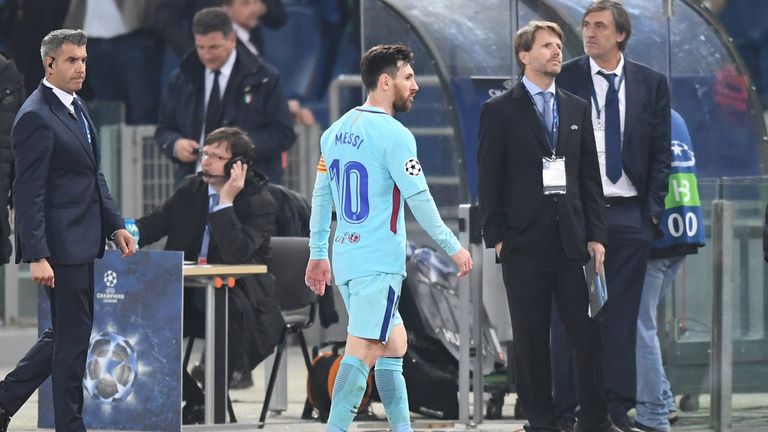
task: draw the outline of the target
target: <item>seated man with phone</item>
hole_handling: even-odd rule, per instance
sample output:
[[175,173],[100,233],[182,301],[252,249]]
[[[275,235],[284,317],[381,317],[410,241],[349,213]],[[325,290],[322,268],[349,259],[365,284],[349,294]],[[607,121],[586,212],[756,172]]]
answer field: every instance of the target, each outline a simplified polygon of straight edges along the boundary
[[[140,247],[154,243],[167,236],[165,250],[183,251],[185,260],[213,264],[270,264],[270,240],[276,228],[276,204],[267,189],[267,181],[264,175],[252,169],[248,161],[252,160],[253,146],[247,134],[240,129],[227,127],[214,130],[206,138],[200,153],[203,169],[195,175],[186,177],[172,196],[153,212],[137,220]],[[270,274],[242,277],[229,292],[229,336],[228,371],[251,370],[272,352],[279,339],[284,323],[274,292],[274,280]],[[205,306],[205,290],[192,288],[184,291],[184,336],[204,338]],[[204,419],[203,392],[186,370],[183,374],[183,398],[186,402],[182,415],[183,424],[201,423]]]

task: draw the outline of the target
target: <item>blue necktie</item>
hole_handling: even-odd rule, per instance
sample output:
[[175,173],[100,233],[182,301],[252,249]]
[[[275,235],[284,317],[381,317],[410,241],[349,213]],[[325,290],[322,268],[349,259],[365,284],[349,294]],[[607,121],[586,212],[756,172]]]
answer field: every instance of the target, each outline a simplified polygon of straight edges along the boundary
[[598,72],[608,83],[608,88],[605,99],[604,117],[605,131],[606,174],[610,181],[615,184],[621,178],[622,172],[622,156],[618,91],[615,87],[615,82],[616,74],[610,73]]
[[[206,222],[204,234],[200,252],[199,254],[199,258],[207,258],[210,240],[210,225],[206,219]],[[219,193],[214,193],[209,196],[209,206],[208,211],[209,213],[213,212],[214,208],[219,204]]]
[[543,107],[542,114],[543,112],[544,125],[546,129],[546,133],[549,140],[550,147],[554,148],[553,120],[552,103],[551,104],[553,94],[547,91],[543,91],[538,94],[541,96],[543,103]]
[[88,125],[84,115],[82,107],[79,102],[75,96],[72,103],[77,119],[77,121],[85,136],[88,142],[91,146],[94,155],[95,157],[95,150],[93,142]]

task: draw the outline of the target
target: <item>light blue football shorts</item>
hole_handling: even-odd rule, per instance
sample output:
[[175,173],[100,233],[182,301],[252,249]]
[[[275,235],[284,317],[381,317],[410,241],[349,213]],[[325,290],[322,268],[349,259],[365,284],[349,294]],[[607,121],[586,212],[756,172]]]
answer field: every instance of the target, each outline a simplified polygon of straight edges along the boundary
[[398,307],[403,279],[403,275],[397,274],[380,273],[375,275],[355,278],[347,281],[344,285],[338,286],[349,316],[348,333],[359,338],[378,340],[385,343],[388,339],[393,327],[403,323]]

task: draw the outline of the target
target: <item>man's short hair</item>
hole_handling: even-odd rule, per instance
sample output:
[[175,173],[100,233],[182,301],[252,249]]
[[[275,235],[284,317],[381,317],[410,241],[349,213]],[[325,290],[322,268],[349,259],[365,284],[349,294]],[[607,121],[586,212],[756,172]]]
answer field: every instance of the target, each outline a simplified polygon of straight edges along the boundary
[[379,76],[385,73],[395,78],[399,69],[397,63],[403,62],[402,66],[408,64],[412,64],[414,55],[410,48],[402,44],[390,44],[386,45],[378,45],[371,48],[363,55],[360,65],[361,77],[364,85],[369,91],[376,89]]
[[628,13],[623,4],[616,0],[595,0],[586,9],[582,17],[582,24],[587,15],[591,13],[606,10],[611,11],[612,16],[617,32],[625,35],[624,39],[620,42],[618,44],[620,51],[624,51],[630,38],[631,32],[631,21]]
[[207,146],[219,143],[224,143],[231,153],[233,158],[241,156],[250,161],[253,157],[254,147],[251,140],[245,131],[241,129],[233,127],[221,127],[209,133],[206,137],[203,146]]
[[533,47],[536,31],[543,30],[551,32],[558,36],[562,42],[564,35],[562,30],[556,23],[547,21],[530,21],[528,24],[518,30],[513,37],[513,42],[515,59],[520,69],[520,75],[524,74],[525,70],[525,66],[520,59],[519,54],[521,52],[529,52]]
[[71,43],[78,47],[86,46],[87,40],[87,35],[85,31],[78,29],[60,29],[49,32],[42,40],[40,50],[42,61],[47,57],[55,57],[55,55],[61,48],[64,43]]
[[221,32],[226,39],[233,31],[232,21],[225,11],[218,7],[211,7],[209,8],[205,8],[199,11],[194,15],[192,25],[192,31],[194,35],[206,35],[215,32]]

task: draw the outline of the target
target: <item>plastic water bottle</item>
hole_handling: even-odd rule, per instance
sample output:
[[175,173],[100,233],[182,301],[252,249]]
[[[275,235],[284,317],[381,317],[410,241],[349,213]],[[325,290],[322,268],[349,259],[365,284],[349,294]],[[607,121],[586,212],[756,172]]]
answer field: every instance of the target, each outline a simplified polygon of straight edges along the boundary
[[138,244],[140,235],[138,227],[135,219],[129,218],[124,219],[125,228],[131,236],[132,236],[136,239],[137,245],[136,249],[139,249]]

